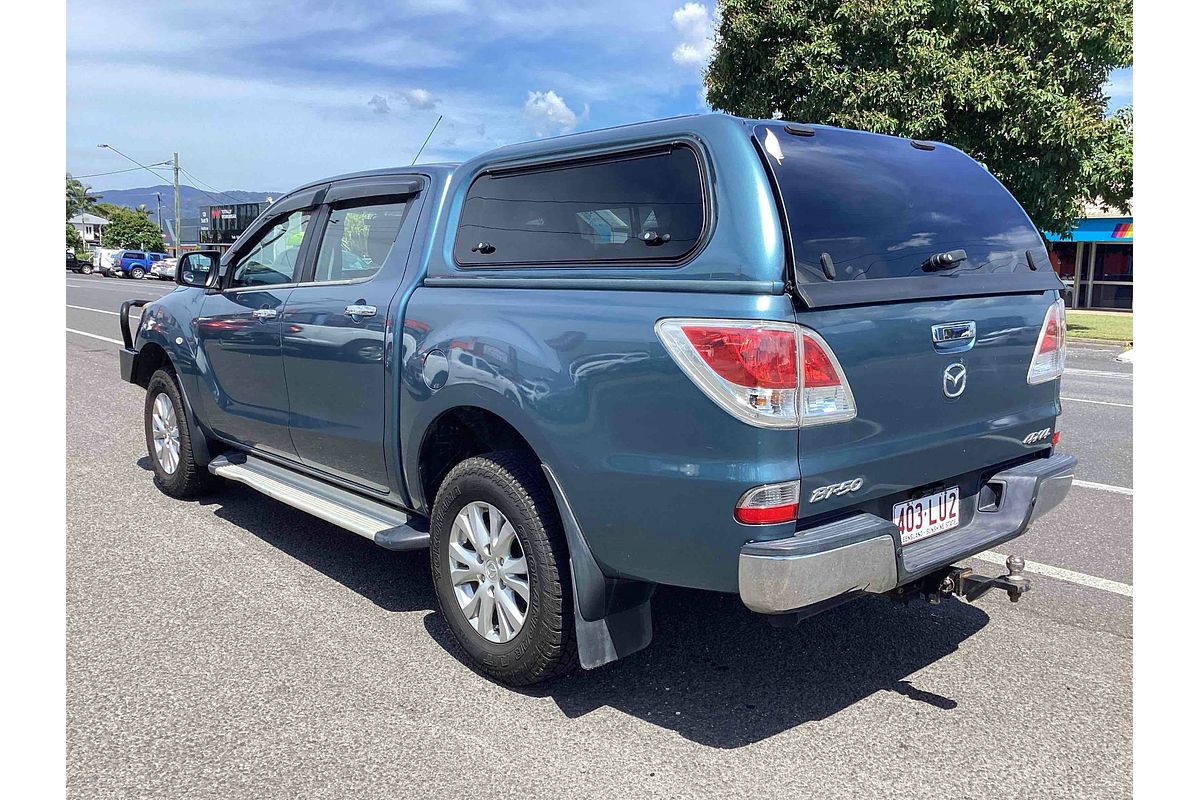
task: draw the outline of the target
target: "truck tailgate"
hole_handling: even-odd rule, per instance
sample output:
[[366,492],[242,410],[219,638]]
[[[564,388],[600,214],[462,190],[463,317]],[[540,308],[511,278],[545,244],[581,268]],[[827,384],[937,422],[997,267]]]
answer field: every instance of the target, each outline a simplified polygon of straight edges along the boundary
[[[850,421],[801,429],[800,463],[804,489],[800,517],[808,517],[871,501],[959,483],[964,499],[977,492],[981,470],[1006,464],[1048,449],[1051,443],[1049,432],[1059,411],[1058,380],[1030,385],[1026,377],[1047,311],[1057,298],[1052,292],[893,303],[844,309],[801,310],[797,321],[821,334],[839,359],[857,404],[857,416]],[[974,322],[976,333],[972,344],[934,345],[933,327],[958,322]],[[862,478],[860,488],[820,499],[813,490]],[[875,512],[888,519],[891,505],[882,502]]]

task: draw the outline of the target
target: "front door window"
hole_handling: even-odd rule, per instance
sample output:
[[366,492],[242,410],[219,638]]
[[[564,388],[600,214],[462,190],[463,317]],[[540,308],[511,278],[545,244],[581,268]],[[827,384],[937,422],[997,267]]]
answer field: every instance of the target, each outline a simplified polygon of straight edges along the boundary
[[310,210],[298,210],[279,220],[264,231],[253,246],[243,253],[237,256],[232,266],[233,273],[229,288],[279,285],[293,282],[295,269],[304,235],[310,216]]

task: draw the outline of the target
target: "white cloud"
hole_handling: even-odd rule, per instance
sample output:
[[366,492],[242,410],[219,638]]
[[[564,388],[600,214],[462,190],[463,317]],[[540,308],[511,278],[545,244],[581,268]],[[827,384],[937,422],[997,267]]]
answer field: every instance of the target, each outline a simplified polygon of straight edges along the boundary
[[402,91],[399,94],[400,99],[412,108],[425,110],[434,108],[440,100],[427,90],[419,88],[415,88]]
[[686,66],[704,66],[711,56],[713,48],[713,32],[715,25],[715,19],[710,13],[707,6],[696,2],[689,2],[673,12],[672,23],[683,40],[673,50],[672,57],[675,63]]
[[539,138],[551,135],[569,133],[578,125],[579,117],[555,91],[549,90],[544,92],[529,91],[523,112],[535,136]]
[[376,94],[368,101],[367,105],[372,106],[376,114],[386,114],[390,112],[390,108],[387,99],[381,95]]

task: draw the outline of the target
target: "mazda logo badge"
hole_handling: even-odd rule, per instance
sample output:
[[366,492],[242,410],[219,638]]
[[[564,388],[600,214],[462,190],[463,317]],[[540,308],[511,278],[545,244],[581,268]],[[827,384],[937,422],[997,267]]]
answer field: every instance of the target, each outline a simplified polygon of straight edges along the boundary
[[966,387],[966,379],[967,369],[965,365],[961,363],[956,363],[949,366],[944,370],[943,379],[943,392],[947,398],[956,398],[964,392]]

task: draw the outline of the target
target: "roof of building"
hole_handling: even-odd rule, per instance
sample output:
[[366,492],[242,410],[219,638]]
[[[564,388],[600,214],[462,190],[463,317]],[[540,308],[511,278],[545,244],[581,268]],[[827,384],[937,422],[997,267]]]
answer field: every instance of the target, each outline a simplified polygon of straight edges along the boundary
[[108,224],[109,220],[100,216],[88,213],[81,213],[70,218],[67,222],[74,224]]

